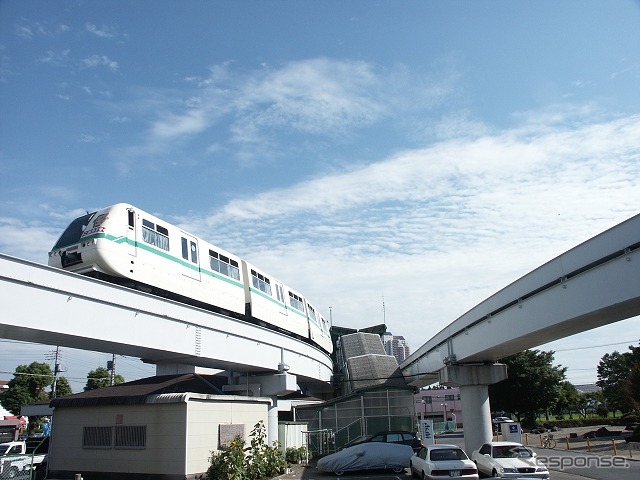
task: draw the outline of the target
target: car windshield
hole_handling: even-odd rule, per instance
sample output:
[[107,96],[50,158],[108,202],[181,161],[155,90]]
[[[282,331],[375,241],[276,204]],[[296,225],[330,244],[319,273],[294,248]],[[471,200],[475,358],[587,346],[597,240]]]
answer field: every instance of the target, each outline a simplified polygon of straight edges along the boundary
[[465,460],[468,458],[464,452],[460,449],[446,449],[435,449],[430,452],[430,460],[434,461],[455,460]]
[[493,458],[507,458],[528,457],[532,456],[531,452],[527,449],[521,446],[515,446],[512,445],[508,446],[497,446],[493,447],[492,454]]

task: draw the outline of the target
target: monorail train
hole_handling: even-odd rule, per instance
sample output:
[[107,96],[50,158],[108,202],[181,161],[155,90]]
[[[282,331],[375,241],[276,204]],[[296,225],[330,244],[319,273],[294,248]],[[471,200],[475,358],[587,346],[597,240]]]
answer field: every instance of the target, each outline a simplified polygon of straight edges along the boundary
[[129,204],[120,203],[76,218],[69,225],[49,253],[49,265],[186,303],[274,329],[302,339],[316,345],[328,353],[333,349],[329,323],[302,295],[252,264],[228,252]]

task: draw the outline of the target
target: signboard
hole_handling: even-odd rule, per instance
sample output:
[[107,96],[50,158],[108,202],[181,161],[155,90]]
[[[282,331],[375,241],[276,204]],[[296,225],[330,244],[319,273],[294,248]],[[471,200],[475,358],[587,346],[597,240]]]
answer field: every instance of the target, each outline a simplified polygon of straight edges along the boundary
[[521,426],[519,422],[508,422],[500,423],[499,425],[501,436],[501,440],[506,441],[510,441],[519,443],[523,443],[522,442]]
[[424,445],[429,445],[434,443],[433,424],[433,420],[420,420],[420,426],[421,430],[420,431],[421,437]]

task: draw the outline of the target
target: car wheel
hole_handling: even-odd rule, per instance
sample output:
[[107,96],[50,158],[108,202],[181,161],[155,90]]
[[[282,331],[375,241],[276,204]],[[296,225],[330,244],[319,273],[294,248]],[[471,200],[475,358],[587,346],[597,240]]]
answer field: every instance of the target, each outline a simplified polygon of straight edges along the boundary
[[492,477],[498,477],[498,473],[496,469],[494,468],[492,472]]
[[417,472],[413,469],[413,465],[411,465],[410,468],[411,477],[413,478],[417,478],[418,477]]
[[422,475],[422,480],[428,480],[425,472],[423,470]]

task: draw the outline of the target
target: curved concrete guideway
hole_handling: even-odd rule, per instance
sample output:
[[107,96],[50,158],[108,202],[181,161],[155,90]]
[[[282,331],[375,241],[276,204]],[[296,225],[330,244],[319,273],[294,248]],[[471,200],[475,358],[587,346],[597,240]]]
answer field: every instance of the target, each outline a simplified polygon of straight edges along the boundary
[[[466,425],[471,417],[472,428],[465,427],[465,445],[472,451],[491,438],[491,424],[485,395],[480,387],[500,380],[497,374],[503,367],[493,365],[500,359],[527,349],[640,314],[640,215],[636,215],[566,252],[522,277],[473,308],[442,330],[405,360],[400,367],[409,384],[419,387],[435,383],[460,386]],[[480,373],[485,366],[490,372]],[[467,368],[467,373],[459,373]],[[453,374],[454,366],[458,371]]]

